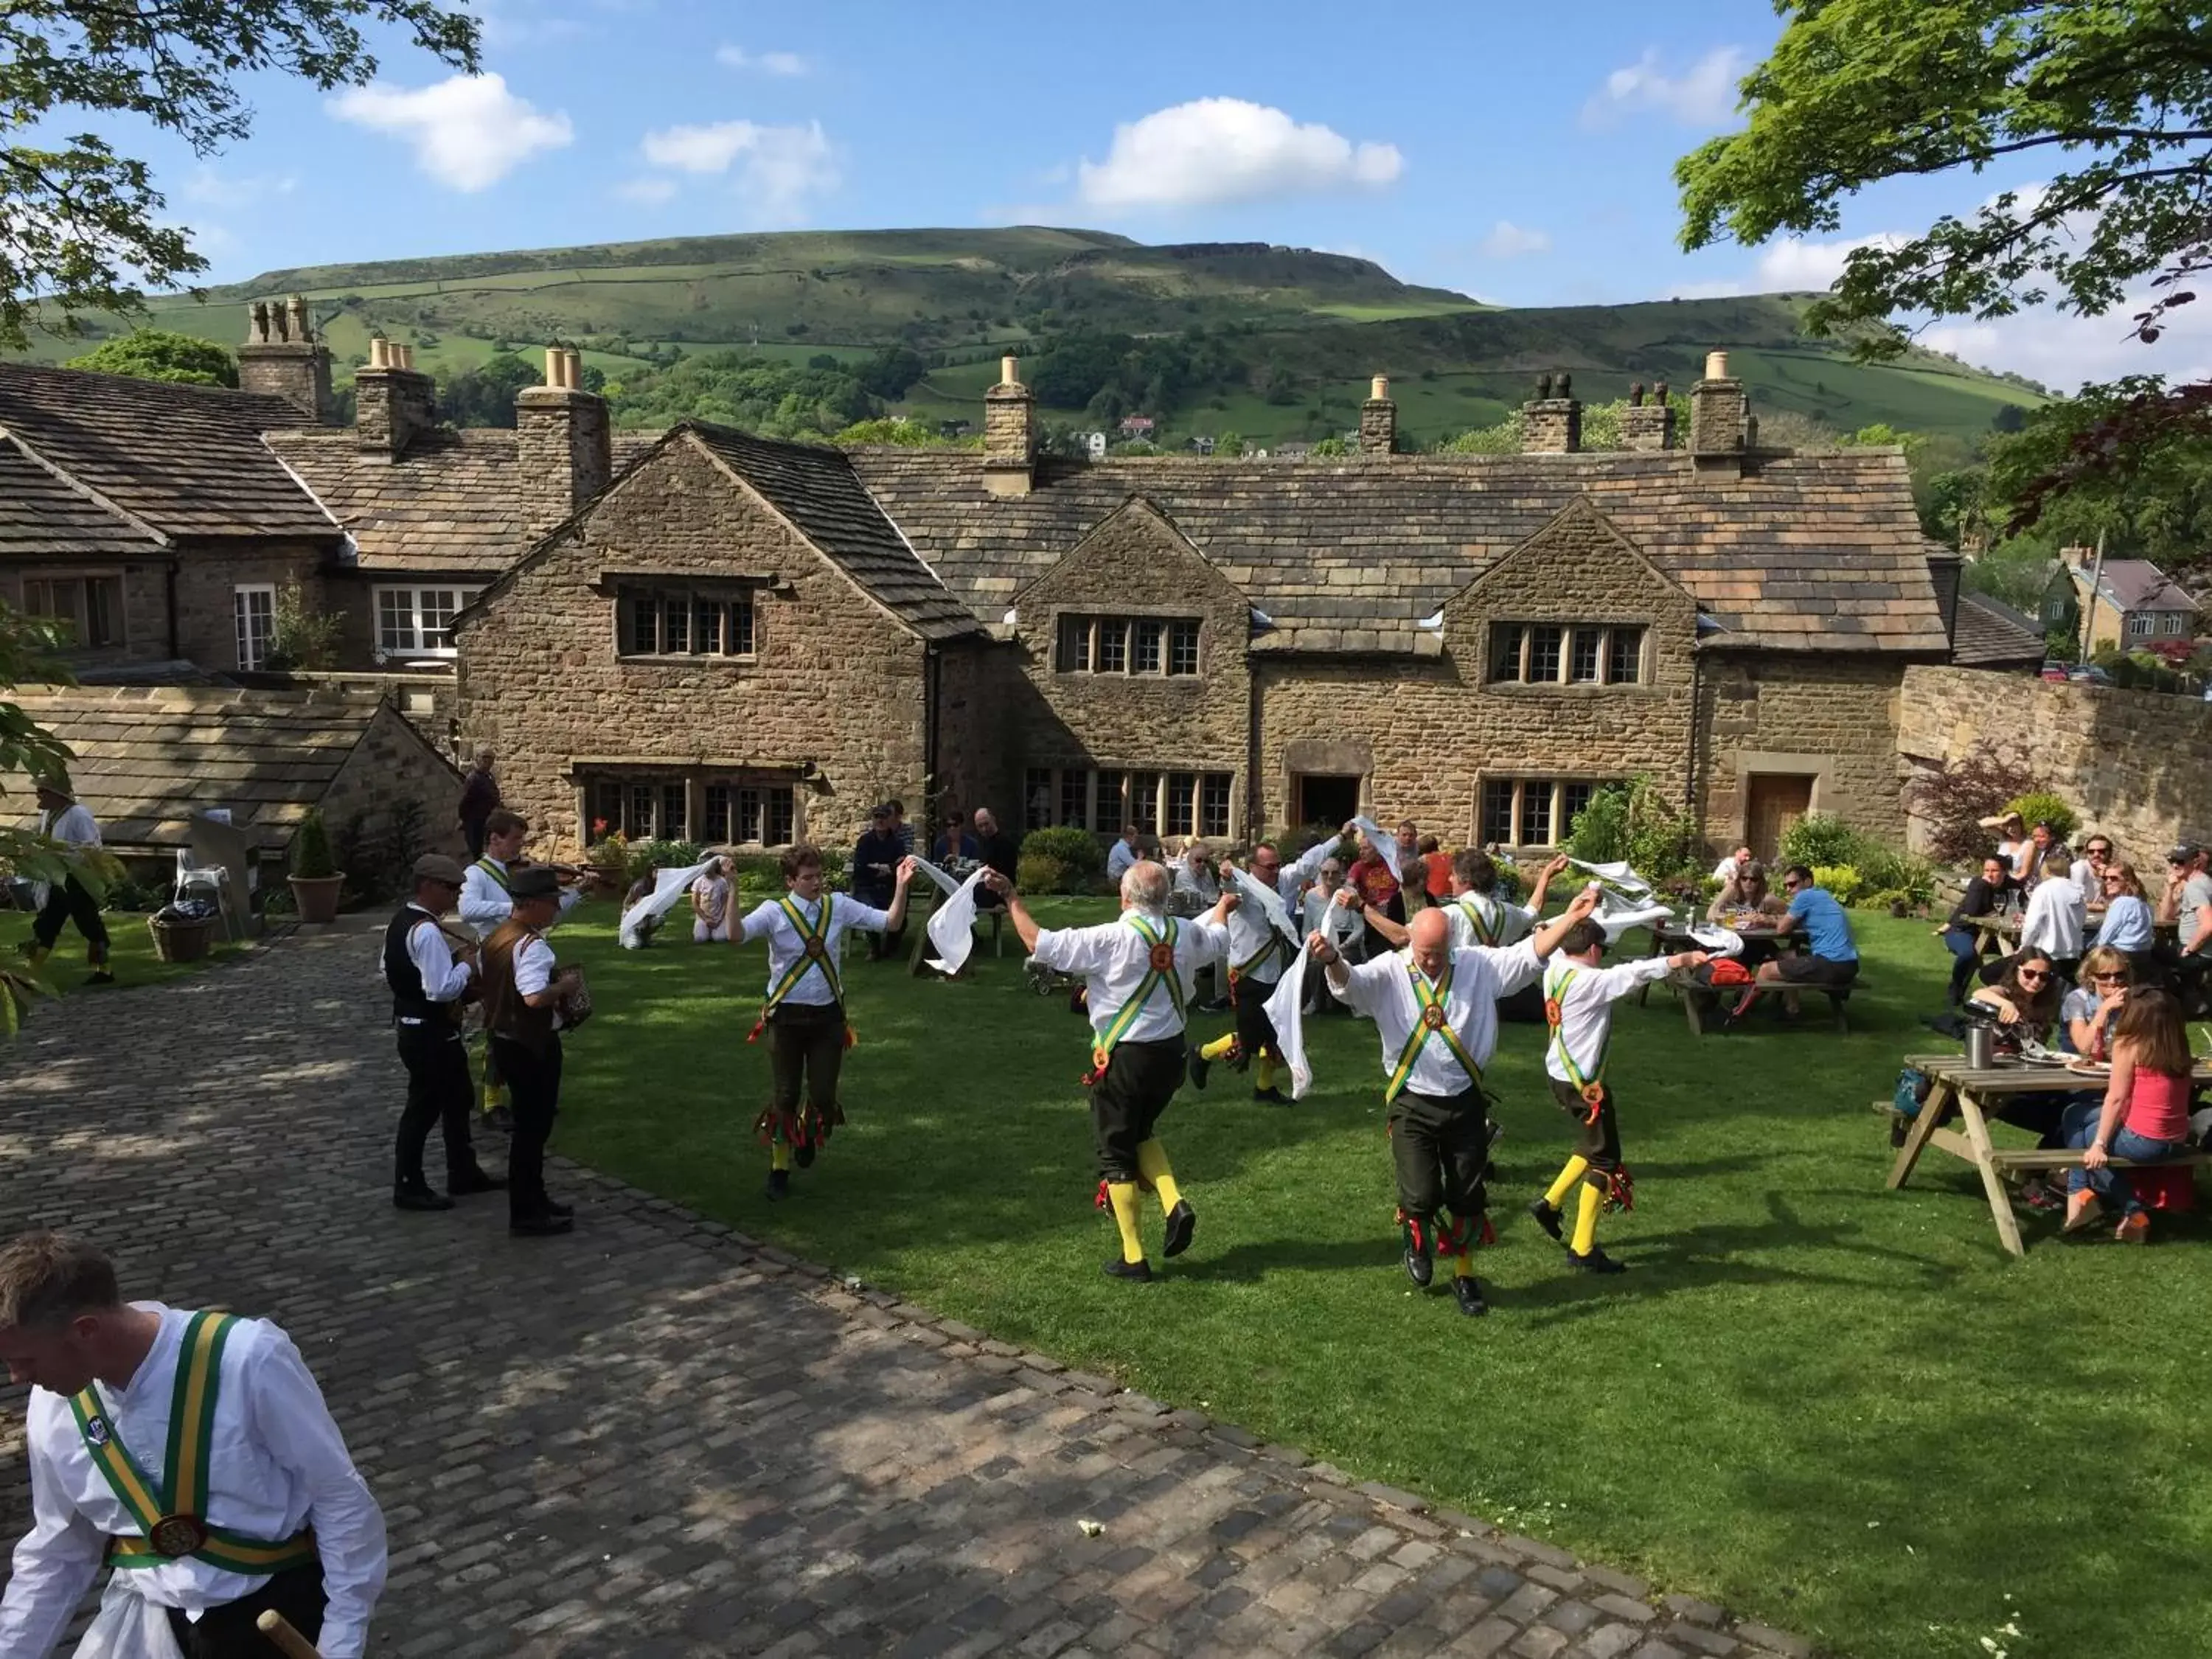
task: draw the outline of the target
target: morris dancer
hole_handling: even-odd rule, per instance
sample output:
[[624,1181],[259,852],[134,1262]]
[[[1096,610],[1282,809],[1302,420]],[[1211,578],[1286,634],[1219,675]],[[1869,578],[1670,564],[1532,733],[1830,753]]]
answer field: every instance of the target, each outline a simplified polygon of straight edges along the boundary
[[821,853],[803,842],[784,852],[780,866],[788,890],[783,898],[763,902],[744,917],[731,942],[739,945],[766,939],[769,955],[769,989],[760,1015],[746,1041],[757,1042],[765,1028],[769,1038],[772,1097],[755,1123],[756,1136],[769,1149],[770,1168],[765,1194],[773,1201],[788,1195],[792,1167],[808,1168],[843,1116],[837,1092],[843,1050],[857,1040],[844,1011],[840,964],[842,934],[852,928],[890,936],[902,927],[915,861],[910,854],[899,860],[890,904],[883,910],[823,890]]
[[[75,872],[52,885],[33,924],[31,940],[21,948],[33,970],[43,964],[58,940],[64,921],[72,921],[87,945],[88,985],[108,985],[115,981],[109,963],[110,939],[100,914],[99,901]],[[33,788],[40,817],[40,833],[64,846],[79,849],[101,848],[101,834],[93,814],[75,798],[65,778],[50,775],[38,780]]]
[[1408,946],[1352,968],[1319,932],[1307,947],[1324,967],[1332,993],[1378,1025],[1386,1077],[1385,1101],[1397,1182],[1407,1273],[1418,1287],[1431,1283],[1434,1255],[1453,1258],[1455,1292],[1461,1312],[1472,1317],[1489,1310],[1472,1268],[1472,1246],[1493,1237],[1486,1216],[1489,1129],[1480,1073],[1495,1051],[1498,1000],[1534,980],[1571,925],[1587,916],[1596,904],[1596,893],[1585,890],[1561,916],[1515,946],[1453,949],[1449,922],[1437,909],[1421,911],[1411,924]]
[[[532,833],[528,822],[518,813],[501,808],[492,811],[484,821],[484,854],[467,866],[458,908],[461,921],[484,939],[509,918],[513,909],[511,879],[522,858],[522,850]],[[507,1104],[507,1091],[488,1040],[483,1086],[483,1110],[488,1114],[503,1111]],[[570,886],[562,892],[556,920],[565,917],[581,899],[580,890]]]
[[106,1596],[136,1595],[163,1611],[177,1650],[192,1659],[264,1659],[273,1651],[254,1626],[262,1612],[276,1610],[331,1659],[360,1659],[387,1569],[384,1520],[295,1344],[265,1320],[122,1301],[112,1262],[91,1244],[51,1232],[30,1232],[0,1250],[0,1353],[15,1381],[31,1384],[26,1422],[32,1526],[16,1547],[0,1613],[0,1651],[12,1659],[46,1659],[104,1565],[114,1568]]
[[[1254,1100],[1278,1104],[1290,1103],[1276,1083],[1278,1037],[1264,1008],[1289,957],[1298,948],[1297,933],[1285,934],[1260,904],[1236,908],[1228,917],[1229,997],[1236,1015],[1236,1029],[1203,1046],[1193,1044],[1187,1057],[1188,1075],[1194,1088],[1204,1090],[1212,1062],[1223,1060],[1241,1072],[1249,1063],[1255,1073]],[[1295,919],[1304,890],[1336,848],[1339,837],[1317,842],[1285,871],[1273,844],[1260,842],[1250,855],[1249,872],[1255,881],[1278,893]],[[1218,868],[1222,891],[1234,890],[1237,872],[1233,862],[1224,859]]]
[[1620,1158],[1614,1097],[1604,1077],[1609,1053],[1613,1002],[1671,972],[1703,966],[1711,957],[1702,950],[1634,959],[1610,968],[1600,967],[1606,946],[1605,931],[1595,920],[1582,920],[1568,930],[1543,975],[1544,1008],[1549,1031],[1545,1062],[1554,1098],[1580,1125],[1574,1152],[1546,1194],[1531,1204],[1528,1212],[1554,1240],[1562,1242],[1562,1205],[1577,1182],[1584,1183],[1567,1256],[1571,1266],[1588,1273],[1609,1274],[1626,1270],[1595,1246],[1595,1228],[1601,1210],[1633,1208],[1633,1182]]
[[1166,1218],[1164,1256],[1172,1258],[1188,1250],[1194,1233],[1195,1211],[1182,1195],[1155,1129],[1184,1074],[1186,1012],[1196,969],[1224,960],[1230,946],[1225,919],[1239,905],[1236,894],[1224,894],[1204,917],[1185,921],[1165,915],[1170,884],[1168,870],[1158,863],[1139,860],[1121,878],[1121,917],[1113,923],[1082,928],[1041,930],[1011,881],[995,872],[986,879],[1001,896],[1024,945],[1044,968],[1085,977],[1087,1012],[1094,1031],[1091,1072],[1086,1075],[1102,1184],[1101,1207],[1110,1207],[1120,1234],[1121,1252],[1103,1267],[1108,1276],[1140,1284],[1153,1279],[1138,1228],[1139,1185],[1155,1192]]
[[[1497,896],[1499,872],[1490,854],[1472,848],[1455,855],[1450,878],[1451,897],[1442,906],[1451,927],[1453,949],[1508,945],[1518,942],[1533,930],[1547,900],[1551,882],[1569,866],[1565,855],[1555,856],[1539,873],[1528,905],[1520,906]],[[1528,1024],[1542,1018],[1538,988],[1529,985],[1499,1001],[1500,1018]],[[1395,948],[1402,948],[1407,941],[1407,928],[1364,902],[1358,908],[1364,922]]]

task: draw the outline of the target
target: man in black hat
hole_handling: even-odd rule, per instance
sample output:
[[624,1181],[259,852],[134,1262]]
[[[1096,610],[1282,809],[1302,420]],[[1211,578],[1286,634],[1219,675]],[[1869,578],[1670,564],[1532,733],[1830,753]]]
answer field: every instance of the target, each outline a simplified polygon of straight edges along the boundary
[[532,1237],[570,1231],[572,1210],[550,1200],[543,1180],[543,1158],[556,1113],[562,1065],[560,1002],[581,982],[576,969],[560,969],[543,934],[562,912],[562,887],[552,867],[532,865],[510,872],[511,915],[483,942],[479,970],[490,1051],[509,1090],[513,1120],[508,1176],[511,1234]]
[[[459,1024],[460,1010],[475,987],[477,949],[465,945],[457,949],[438,919],[455,904],[465,878],[461,865],[449,857],[430,853],[413,864],[413,896],[388,925],[384,948],[384,973],[392,996],[392,1017],[398,1051],[409,1077],[407,1103],[397,1130],[393,1202],[397,1208],[413,1211],[450,1210],[456,1196],[500,1189],[507,1184],[481,1170],[472,1148],[469,1120],[474,1090]],[[441,1126],[448,1188],[443,1196],[428,1187],[423,1170],[425,1144],[433,1122]]]
[[2208,873],[2206,848],[2194,842],[2186,842],[2172,848],[2167,854],[2168,880],[2155,915],[2158,923],[2176,928],[2175,955],[2171,965],[2177,992],[2183,1000],[2185,1011],[2193,1015],[2199,1011],[2208,970],[2212,970],[2212,873]]
[[[891,905],[898,866],[907,854],[896,829],[892,805],[884,803],[872,809],[869,829],[859,838],[852,858],[849,883],[854,899],[873,908],[888,912]],[[870,935],[869,958],[874,960],[898,953],[903,928]]]
[[[33,939],[23,948],[29,965],[35,969],[51,955],[65,921],[73,921],[86,942],[89,985],[112,984],[114,977],[108,965],[109,938],[95,897],[74,873],[51,887],[33,925]],[[71,848],[99,848],[101,844],[100,832],[92,813],[76,799],[64,778],[52,775],[38,780],[34,791],[40,812],[40,834]]]

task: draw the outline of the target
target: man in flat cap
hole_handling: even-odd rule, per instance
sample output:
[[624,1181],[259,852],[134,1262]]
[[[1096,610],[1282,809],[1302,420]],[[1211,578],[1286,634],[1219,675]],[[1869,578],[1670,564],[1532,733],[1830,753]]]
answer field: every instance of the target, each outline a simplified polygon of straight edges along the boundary
[[[114,982],[108,960],[110,941],[95,896],[73,874],[52,887],[33,922],[32,939],[24,951],[29,964],[34,969],[46,961],[59,938],[64,921],[72,921],[87,943],[88,984],[102,985]],[[40,811],[39,833],[72,849],[100,848],[101,835],[93,814],[76,799],[65,776],[49,775],[36,781],[35,795]]]
[[571,1226],[572,1209],[549,1198],[542,1172],[545,1149],[557,1110],[562,1063],[562,1002],[582,988],[578,969],[560,968],[543,933],[561,915],[562,896],[558,877],[550,866],[530,866],[512,872],[508,890],[512,914],[483,941],[479,969],[490,1053],[510,1091],[514,1127],[510,1142],[508,1176],[510,1234],[520,1237],[542,1237],[568,1232]]
[[[414,862],[412,896],[387,926],[383,954],[384,975],[392,996],[392,1020],[400,1058],[409,1074],[407,1102],[398,1126],[395,1152],[393,1204],[404,1211],[450,1210],[457,1196],[499,1189],[507,1184],[480,1169],[471,1144],[470,1118],[474,1090],[460,1026],[461,1007],[477,994],[477,948],[447,933],[439,919],[455,904],[465,876],[457,860],[428,853]],[[433,1122],[441,1126],[448,1187],[442,1196],[428,1185],[423,1167],[427,1139]]]

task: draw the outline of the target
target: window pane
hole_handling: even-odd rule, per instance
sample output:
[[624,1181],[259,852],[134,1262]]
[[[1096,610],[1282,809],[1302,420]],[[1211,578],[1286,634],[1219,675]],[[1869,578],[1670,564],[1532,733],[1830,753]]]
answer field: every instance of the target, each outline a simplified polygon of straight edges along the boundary
[[1552,844],[1553,783],[1547,780],[1525,780],[1522,784],[1519,844],[1526,846],[1544,846]]
[[1568,781],[1561,786],[1561,830],[1563,837],[1571,836],[1576,818],[1587,807],[1597,785],[1589,781]]
[[1482,788],[1480,820],[1482,841],[1486,843],[1510,844],[1514,842],[1513,799],[1514,785],[1510,780],[1486,781]]
[[688,787],[681,781],[668,781],[662,784],[659,833],[664,839],[684,840],[688,833]]
[[668,596],[663,601],[663,651],[670,654],[688,653],[690,649],[690,601],[688,596]]
[[121,609],[122,591],[121,578],[93,578],[86,581],[86,615],[82,639],[87,646],[103,647],[122,642]]
[[1082,770],[1068,770],[1061,774],[1060,823],[1063,825],[1082,828],[1091,828],[1086,802],[1089,775]]
[[765,822],[763,832],[763,843],[772,846],[784,846],[792,843],[795,832],[794,794],[789,787],[765,790]]
[[1230,833],[1231,811],[1231,776],[1224,774],[1208,774],[1202,781],[1200,824],[1199,833],[1207,836],[1224,836]]
[[1096,811],[1092,828],[1101,832],[1118,833],[1124,823],[1122,794],[1125,775],[1118,770],[1102,770],[1097,773]]
[[704,790],[704,839],[710,843],[721,843],[731,840],[732,790],[726,784],[708,784]]
[[377,592],[379,649],[389,653],[413,648],[412,605],[412,590],[384,588]]
[[1584,627],[1573,629],[1571,637],[1571,679],[1575,684],[1595,684],[1600,679],[1601,647],[1603,642],[1603,630],[1595,628]]
[[1098,653],[1097,672],[1118,673],[1126,672],[1128,624],[1125,620],[1106,619],[1098,623]]
[[727,653],[732,655],[750,656],[756,652],[754,600],[751,595],[744,594],[729,601],[726,607],[728,634]]
[[652,838],[653,832],[654,787],[649,782],[634,782],[629,786],[627,805],[623,826],[625,833],[633,840]]
[[1520,624],[1501,623],[1493,628],[1492,651],[1489,678],[1492,683],[1517,681],[1521,676],[1521,658],[1524,630]]
[[1607,680],[1613,684],[1633,684],[1641,681],[1641,659],[1644,629],[1616,627],[1611,632]]
[[1171,624],[1170,631],[1170,654],[1168,672],[1177,675],[1196,675],[1200,671],[1200,624],[1194,621],[1177,621]]
[[658,647],[658,604],[650,595],[635,594],[628,599],[630,618],[629,651],[631,654],[649,655],[656,653]]
[[234,611],[238,667],[245,671],[260,668],[268,653],[273,632],[274,592],[272,588],[240,588],[234,590]]
[[1158,833],[1161,775],[1153,772],[1132,773],[1129,778],[1128,796],[1130,822]]
[[623,789],[618,781],[602,779],[592,788],[592,822],[590,827],[591,839],[598,841],[622,828]]
[[1167,778],[1166,809],[1158,828],[1161,834],[1187,835],[1209,833],[1195,828],[1198,781],[1195,775],[1185,773],[1170,774]]
[[1054,796],[1052,775],[1049,770],[1032,769],[1026,771],[1024,785],[1024,830],[1034,830],[1049,827],[1053,824]]
[[1060,672],[1084,672],[1089,670],[1090,618],[1078,616],[1062,616],[1059,623],[1058,668]]
[[1139,620],[1133,624],[1131,672],[1141,674],[1158,674],[1161,672],[1164,625],[1158,622]]
[[1563,629],[1558,627],[1537,626],[1528,629],[1528,664],[1527,678],[1529,683],[1547,683],[1559,681],[1563,647]]
[[40,617],[52,616],[52,583],[46,579],[26,580],[23,585],[25,614]]
[[733,839],[744,842],[760,842],[763,839],[763,792],[758,787],[739,787],[736,793],[737,807],[735,822],[732,826]]
[[420,615],[421,647],[427,650],[443,650],[450,647],[449,631],[453,617],[459,607],[456,590],[431,588],[420,591]]
[[722,651],[724,605],[719,601],[702,599],[696,602],[694,609],[694,636],[698,652],[703,654],[720,654]]

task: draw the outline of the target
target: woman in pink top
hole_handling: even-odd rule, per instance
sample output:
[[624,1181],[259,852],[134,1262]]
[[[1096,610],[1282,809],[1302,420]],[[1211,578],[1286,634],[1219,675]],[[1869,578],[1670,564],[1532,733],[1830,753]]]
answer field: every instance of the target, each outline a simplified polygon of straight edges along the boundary
[[2114,1236],[2124,1243],[2148,1242],[2148,1215],[2124,1175],[2109,1165],[2112,1157],[2144,1164],[2170,1159],[2187,1151],[2192,1061],[2179,1002],[2169,994],[2155,988],[2134,991],[2111,1033],[2112,1075],[2102,1103],[2083,1102],[2069,1109],[2064,1126],[2069,1146],[2084,1151],[2083,1168],[2069,1171],[2068,1231],[2098,1221],[2106,1206],[2117,1200],[2123,1214]]

